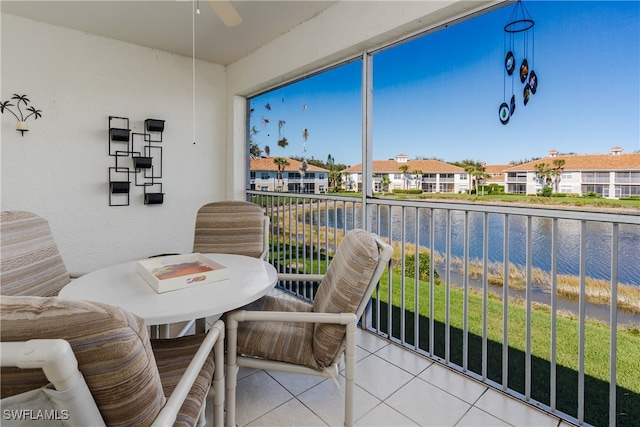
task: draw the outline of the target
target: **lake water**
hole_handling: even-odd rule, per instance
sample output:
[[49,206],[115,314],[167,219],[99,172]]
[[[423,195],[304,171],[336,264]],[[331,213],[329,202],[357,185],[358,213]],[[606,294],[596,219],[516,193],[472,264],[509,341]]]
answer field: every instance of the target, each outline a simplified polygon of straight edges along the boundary
[[[585,276],[593,278],[611,280],[611,257],[612,225],[588,221],[586,229],[586,261]],[[618,237],[618,282],[640,286],[640,226],[630,225],[620,225]],[[580,270],[580,238],[581,222],[574,220],[558,220],[557,245],[557,274],[579,275]],[[551,267],[552,218],[531,218],[531,230],[532,266],[549,272]],[[526,263],[527,217],[511,215],[507,232],[509,237],[509,262],[523,267]],[[488,261],[503,262],[504,254],[503,244],[505,231],[504,216],[499,214],[488,214]],[[469,258],[483,259],[483,213],[470,212],[468,217],[469,225]],[[379,234],[383,237],[388,237],[397,242],[402,240],[402,209],[393,207],[391,221],[389,221],[387,208],[382,208],[381,213]],[[462,257],[464,253],[464,212],[452,212],[450,220],[450,251],[452,256]],[[435,250],[446,254],[447,213],[443,210],[434,210],[434,234]],[[428,248],[430,240],[430,211],[426,209],[419,209],[417,241],[420,245]],[[331,211],[328,216],[328,226],[343,229],[345,220],[348,228],[354,227],[352,210],[348,208],[345,216],[339,207],[335,215]],[[407,209],[404,221],[406,243],[416,243],[416,222],[414,209]],[[357,217],[355,227],[361,227],[361,219]],[[324,226],[327,220],[321,215],[320,221]],[[374,212],[374,224],[379,223]]]

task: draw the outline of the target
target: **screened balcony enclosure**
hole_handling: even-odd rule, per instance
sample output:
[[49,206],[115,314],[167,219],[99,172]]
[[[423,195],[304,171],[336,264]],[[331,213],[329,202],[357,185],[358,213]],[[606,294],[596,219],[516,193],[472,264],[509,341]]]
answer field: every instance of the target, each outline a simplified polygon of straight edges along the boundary
[[[326,170],[325,191],[262,191],[247,184],[246,198],[262,206],[271,220],[271,261],[280,272],[323,273],[345,231],[361,227],[378,234],[395,246],[392,267],[385,273],[360,324],[362,336],[430,365],[416,377],[424,377],[432,367],[456,376],[461,391],[478,386],[486,393],[508,399],[486,424],[634,425],[640,417],[640,364],[636,353],[640,345],[640,217],[637,210],[590,208],[483,201],[478,182],[495,178],[483,172],[489,164],[501,172],[501,181],[492,182],[513,197],[549,193],[556,197],[592,193],[592,197],[617,198],[637,192],[638,161],[619,168],[615,161],[637,157],[640,102],[625,95],[626,87],[638,88],[637,70],[627,66],[639,57],[639,8],[626,2],[507,2],[384,46],[291,83],[248,98],[247,134],[250,156],[274,163],[273,171],[282,180],[288,158]],[[407,417],[406,425],[461,425],[485,423],[464,417],[483,409],[468,401],[468,412],[449,420],[417,416],[419,408],[404,412],[393,398],[376,402]],[[312,302],[318,283],[278,283],[280,291]],[[512,403],[521,411],[534,410],[546,414],[544,422],[505,416]],[[362,425],[375,425],[376,409],[355,420]],[[619,111],[620,98],[633,114],[611,115],[609,109]],[[574,73],[572,65],[590,63],[589,73]],[[615,139],[633,153],[621,154],[621,147],[601,146]],[[464,193],[475,194],[475,199],[451,200],[444,197]],[[570,170],[575,155],[585,154],[583,163]],[[379,355],[365,347],[362,363]],[[597,62],[621,64],[614,69],[597,66]],[[626,185],[623,191],[614,188],[614,177]],[[419,198],[426,193],[441,193],[441,198]],[[295,398],[308,409],[315,410],[300,398]],[[268,425],[267,418],[254,424]],[[597,87],[590,78],[603,82]]]
[[[393,265],[381,281],[361,322],[361,336],[377,335],[380,345],[411,357],[458,376],[463,388],[480,386],[494,394],[510,396],[508,405],[533,406],[557,419],[577,424],[608,425],[632,425],[640,403],[637,359],[634,355],[640,340],[635,332],[639,315],[625,308],[634,285],[622,284],[620,280],[635,280],[640,262],[636,249],[640,232],[640,219],[637,215],[504,206],[381,199],[369,199],[366,204],[356,197],[289,195],[278,193],[250,192],[251,200],[262,205],[271,220],[270,260],[280,272],[323,273],[345,230],[367,227],[394,245]],[[312,301],[319,283],[280,283],[277,288],[293,296]],[[566,246],[567,236],[575,234],[579,243],[577,249]],[[607,264],[606,269],[595,268],[596,259]],[[441,423],[424,419],[419,421],[409,416],[414,423]],[[549,231],[549,240],[545,243],[540,230]],[[383,372],[362,375],[385,378]],[[493,413],[497,418],[515,425],[498,414]]]

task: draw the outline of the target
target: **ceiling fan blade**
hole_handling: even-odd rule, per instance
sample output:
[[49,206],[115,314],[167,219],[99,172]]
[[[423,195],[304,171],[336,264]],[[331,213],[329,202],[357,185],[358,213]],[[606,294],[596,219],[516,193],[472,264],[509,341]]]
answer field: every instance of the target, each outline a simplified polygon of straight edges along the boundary
[[238,25],[243,22],[242,18],[235,8],[231,3],[230,0],[208,0],[211,6],[225,25],[229,27],[234,27]]

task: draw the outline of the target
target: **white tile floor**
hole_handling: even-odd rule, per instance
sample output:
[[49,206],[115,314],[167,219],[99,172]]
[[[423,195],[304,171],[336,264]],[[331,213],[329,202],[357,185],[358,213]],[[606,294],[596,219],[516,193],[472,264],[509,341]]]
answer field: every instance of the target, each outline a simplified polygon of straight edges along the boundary
[[[356,426],[567,426],[557,418],[531,407],[400,347],[366,331],[359,330],[356,367],[355,418]],[[237,426],[343,426],[343,411],[342,382],[301,375],[245,369],[240,369],[237,393]],[[207,419],[207,426],[212,426],[211,415]]]

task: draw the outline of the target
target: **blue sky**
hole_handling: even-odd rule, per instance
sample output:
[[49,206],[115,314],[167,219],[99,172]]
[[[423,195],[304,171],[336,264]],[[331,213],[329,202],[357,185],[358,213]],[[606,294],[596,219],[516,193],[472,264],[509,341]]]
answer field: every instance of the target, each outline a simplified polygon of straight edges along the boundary
[[[627,152],[640,151],[640,1],[527,1],[523,4],[536,25],[529,31],[512,35],[503,31],[515,7],[508,6],[376,53],[374,61],[373,159],[388,159],[402,152],[410,157],[434,157],[449,161],[469,159],[499,164],[546,156],[550,148],[565,153],[607,153],[613,145],[621,146]],[[254,138],[261,149],[269,145],[271,156],[306,156],[325,161],[330,153],[337,163],[352,165],[361,163],[361,63],[356,61],[252,99],[251,123],[259,132]],[[539,78],[538,90],[525,107],[522,101],[523,85],[516,75],[524,56]],[[516,95],[516,110],[506,126],[500,123],[497,110],[503,101],[509,103],[512,93]],[[509,49],[513,49],[517,64],[513,82],[504,69],[504,57]],[[282,133],[290,144],[284,149],[277,145],[279,120],[285,120]],[[305,144],[301,133],[306,127],[309,135]]]

